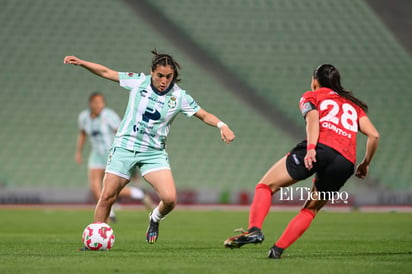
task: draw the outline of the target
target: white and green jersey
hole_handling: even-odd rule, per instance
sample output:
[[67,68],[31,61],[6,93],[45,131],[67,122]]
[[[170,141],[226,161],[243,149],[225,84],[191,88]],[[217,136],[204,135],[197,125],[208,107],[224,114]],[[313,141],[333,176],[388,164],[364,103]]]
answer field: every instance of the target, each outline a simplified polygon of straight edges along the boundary
[[102,155],[108,155],[109,150],[113,143],[115,133],[119,126],[120,122],[120,118],[116,112],[108,108],[104,108],[98,116],[93,119],[90,115],[90,110],[85,110],[80,113],[78,119],[79,129],[84,130],[89,137],[91,141],[91,145],[93,150],[98,153]]
[[130,91],[128,105],[118,131],[113,145],[134,151],[146,151],[149,149],[156,149],[160,150],[165,148],[165,144],[171,123],[179,112],[181,112],[189,117],[193,115],[201,109],[191,96],[175,84],[171,84],[167,91],[160,93],[151,85],[151,76],[147,75],[134,73],[119,72],[119,78],[120,86]]

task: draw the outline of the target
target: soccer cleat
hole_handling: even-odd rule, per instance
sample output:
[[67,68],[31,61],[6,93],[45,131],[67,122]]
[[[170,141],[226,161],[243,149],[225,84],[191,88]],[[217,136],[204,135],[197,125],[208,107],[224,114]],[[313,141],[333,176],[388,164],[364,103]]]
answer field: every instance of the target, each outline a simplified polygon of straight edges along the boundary
[[282,254],[280,250],[274,246],[269,250],[268,254],[268,258],[275,259],[281,259],[281,256]]
[[232,237],[229,238],[224,241],[224,246],[232,249],[235,248],[239,248],[244,245],[254,243],[254,244],[261,243],[263,242],[264,238],[264,234],[259,230],[251,232],[245,231],[242,234]]
[[158,222],[154,222],[149,216],[149,226],[146,233],[146,240],[149,244],[153,244],[157,241],[159,233],[159,224]]

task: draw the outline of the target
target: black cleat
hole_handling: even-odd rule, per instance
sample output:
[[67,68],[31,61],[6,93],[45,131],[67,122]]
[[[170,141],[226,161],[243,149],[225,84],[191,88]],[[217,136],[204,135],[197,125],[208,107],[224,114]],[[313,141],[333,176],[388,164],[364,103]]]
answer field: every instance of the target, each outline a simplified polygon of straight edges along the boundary
[[269,250],[268,254],[268,258],[273,259],[281,259],[281,254],[282,256],[283,249],[279,248],[278,248],[275,246],[274,246]]
[[159,224],[158,222],[154,222],[149,216],[149,225],[146,234],[146,240],[149,244],[153,244],[157,241],[159,233]]
[[242,234],[229,238],[224,241],[224,246],[232,249],[235,248],[239,248],[244,245],[253,243],[255,244],[262,243],[264,239],[264,234],[259,230],[251,232],[243,232]]

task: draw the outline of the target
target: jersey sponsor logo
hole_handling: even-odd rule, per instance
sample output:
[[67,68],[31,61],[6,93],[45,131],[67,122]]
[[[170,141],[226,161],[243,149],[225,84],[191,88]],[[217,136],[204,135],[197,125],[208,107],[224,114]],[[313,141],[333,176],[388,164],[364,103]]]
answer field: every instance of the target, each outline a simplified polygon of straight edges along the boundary
[[177,104],[176,97],[174,97],[174,96],[170,98],[168,102],[169,109],[170,108],[175,108]]
[[149,93],[145,90],[141,90],[140,92],[140,96],[142,97],[146,97],[146,93]]
[[352,134],[347,132],[348,131],[343,130],[339,128],[335,125],[331,123],[327,122],[322,122],[321,125],[324,129],[325,128],[329,129],[340,135],[344,137],[346,137],[350,139],[352,138]]
[[151,120],[159,120],[161,116],[160,112],[153,108],[148,107],[144,113],[143,113],[142,117],[143,121],[148,122]]
[[142,116],[142,120],[138,122],[138,124],[133,125],[133,131],[142,134],[148,134],[153,137],[157,136],[156,135],[155,133],[149,133],[154,130],[153,129],[153,125],[148,125],[148,124],[150,120],[154,120],[155,121],[160,119],[161,115],[159,111],[153,108],[149,107],[148,106]]
[[292,154],[292,158],[296,165],[300,165],[300,162],[296,154]]
[[[142,121],[140,121],[139,124],[139,126],[137,124],[133,126],[133,131],[141,134],[150,133],[153,129],[154,128],[153,125],[148,125]],[[138,127],[140,126],[140,128]],[[154,138],[154,135],[153,136]]]
[[99,131],[95,130],[91,132],[91,136],[94,137],[99,136],[97,135],[101,135],[101,132]]
[[[149,95],[148,99],[153,102],[154,102],[163,106],[164,104],[163,100],[160,97],[160,99],[156,96],[151,96]],[[140,92],[140,96],[144,98],[147,96],[148,95],[145,95],[150,93],[146,90],[141,90]]]
[[161,105],[162,107],[164,104],[164,102],[160,99],[156,98],[158,97],[153,97],[151,96],[148,98],[149,100]]

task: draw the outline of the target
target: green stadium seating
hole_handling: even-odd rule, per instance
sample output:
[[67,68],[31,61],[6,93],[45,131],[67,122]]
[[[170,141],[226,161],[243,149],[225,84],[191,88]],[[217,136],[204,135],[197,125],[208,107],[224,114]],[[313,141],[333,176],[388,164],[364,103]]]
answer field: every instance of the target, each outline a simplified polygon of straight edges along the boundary
[[264,120],[251,108],[232,94],[176,47],[134,14],[130,8],[122,2],[105,0],[79,1],[22,1],[17,2],[1,1],[3,8],[1,36],[9,38],[2,43],[1,57],[3,61],[0,100],[2,121],[0,175],[8,189],[29,188],[87,188],[87,171],[85,165],[77,166],[74,161],[74,152],[77,134],[77,114],[87,106],[87,98],[92,91],[100,90],[106,95],[108,104],[122,115],[127,101],[127,92],[114,83],[99,78],[80,68],[63,64],[64,55],[73,55],[101,63],[117,70],[149,72],[151,59],[150,50],[155,49],[172,54],[182,65],[182,86],[194,97],[203,108],[219,116],[232,127],[239,138],[228,147],[221,142],[218,130],[204,125],[195,118],[187,119],[180,117],[174,122],[168,144],[168,150],[177,186],[181,189],[197,188],[201,189],[224,190],[252,189],[264,171],[294,143],[288,135]]
[[[87,104],[88,95],[93,91],[100,90],[107,96],[108,106],[123,114],[128,94],[116,84],[98,78],[80,68],[62,64],[63,56],[71,55],[104,64],[116,70],[149,72],[151,57],[150,50],[154,48],[172,54],[182,65],[182,86],[207,110],[219,116],[232,127],[238,138],[229,147],[223,144],[216,129],[203,125],[195,118],[187,119],[181,116],[174,122],[168,142],[168,151],[178,189],[192,189],[222,191],[252,190],[264,172],[299,140],[283,128],[279,128],[256,112],[256,106],[250,106],[236,96],[184,51],[138,15],[123,1],[98,0],[32,1],[26,0],[14,1],[0,0],[2,6],[0,35],[3,39],[0,57],[2,61],[0,91],[2,129],[0,136],[2,147],[0,162],[0,188],[4,185],[7,189],[30,188],[87,188],[87,171],[85,165],[77,166],[73,160],[77,131],[77,115]],[[209,0],[158,0],[145,2],[176,26],[198,46],[239,78],[239,83],[253,87],[254,92],[283,113],[291,122],[291,127],[300,127],[304,138],[304,123],[298,112],[297,105],[300,95],[308,89],[312,71],[320,63],[334,63],[342,72],[344,86],[369,103],[371,116],[382,136],[382,142],[372,168],[367,184],[388,189],[411,189],[409,182],[412,173],[408,159],[410,152],[408,142],[412,136],[412,131],[408,130],[409,109],[412,103],[408,90],[412,83],[412,59],[366,4],[361,0],[322,0],[310,1],[288,0],[267,1]],[[360,144],[360,156],[365,146]]]
[[[409,181],[412,174],[407,158],[410,153],[408,142],[412,137],[412,132],[407,128],[412,96],[408,95],[412,80],[409,74],[412,68],[412,59],[388,29],[362,0],[341,1],[333,0],[301,1],[297,0],[259,1],[199,1],[159,0],[147,2],[154,6],[206,51],[216,58],[275,107],[281,110],[298,126],[303,127],[303,122],[297,111],[297,103],[301,94],[309,88],[311,74],[317,65],[323,63],[332,63],[340,69],[344,86],[354,91],[355,95],[367,102],[370,108],[370,117],[381,133],[382,140],[378,153],[371,169],[371,181],[378,182],[381,186],[394,189],[411,189]],[[363,156],[364,146],[360,143],[359,158]]]

